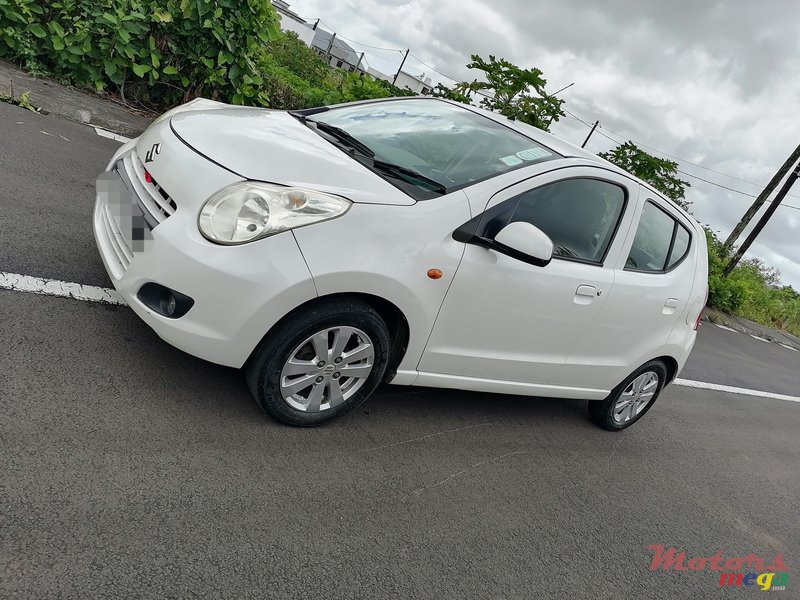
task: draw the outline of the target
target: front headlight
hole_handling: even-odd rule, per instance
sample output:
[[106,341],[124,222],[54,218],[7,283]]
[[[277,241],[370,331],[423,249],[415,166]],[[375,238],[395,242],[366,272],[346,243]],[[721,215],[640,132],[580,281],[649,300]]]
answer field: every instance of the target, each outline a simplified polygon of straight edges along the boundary
[[231,245],[245,243],[287,230],[340,216],[348,210],[351,202],[343,198],[308,189],[293,187],[284,187],[258,182],[240,182],[224,188],[215,194],[203,205],[199,217],[198,226],[204,236],[214,242]]

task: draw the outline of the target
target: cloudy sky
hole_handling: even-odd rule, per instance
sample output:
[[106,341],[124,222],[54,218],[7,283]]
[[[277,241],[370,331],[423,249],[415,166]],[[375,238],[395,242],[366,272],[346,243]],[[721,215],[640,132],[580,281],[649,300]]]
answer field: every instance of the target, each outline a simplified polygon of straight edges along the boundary
[[[539,67],[544,73],[551,93],[571,83],[575,84],[561,94],[567,110],[585,121],[601,120],[600,132],[619,141],[628,139],[683,159],[678,161],[692,187],[687,193],[694,215],[725,238],[754,198],[702,182],[691,175],[756,196],[800,141],[800,4],[795,0],[649,0],[573,0],[547,1],[525,0],[293,0],[291,8],[307,19],[321,18],[325,28],[354,41],[380,48],[411,48],[407,70],[448,84],[453,82],[433,70],[462,81],[477,77],[464,67],[472,53],[501,56],[523,67]],[[780,207],[749,253],[782,270],[783,280],[800,290],[800,182],[783,202],[796,208]],[[366,51],[369,63],[387,72],[396,67],[403,55],[352,43],[355,48]],[[589,129],[574,117],[566,117],[552,131],[570,141],[581,144]],[[617,144],[596,133],[586,147],[598,153]]]

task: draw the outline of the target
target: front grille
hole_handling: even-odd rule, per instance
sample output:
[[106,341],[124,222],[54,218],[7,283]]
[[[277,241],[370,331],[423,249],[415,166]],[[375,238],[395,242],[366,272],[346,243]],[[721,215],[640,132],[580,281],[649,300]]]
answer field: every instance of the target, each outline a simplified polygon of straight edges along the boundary
[[143,210],[145,218],[151,228],[162,222],[174,213],[177,208],[176,204],[165,190],[151,177],[151,182],[147,182],[145,178],[145,167],[134,150],[123,157],[117,164],[118,171],[131,191]]

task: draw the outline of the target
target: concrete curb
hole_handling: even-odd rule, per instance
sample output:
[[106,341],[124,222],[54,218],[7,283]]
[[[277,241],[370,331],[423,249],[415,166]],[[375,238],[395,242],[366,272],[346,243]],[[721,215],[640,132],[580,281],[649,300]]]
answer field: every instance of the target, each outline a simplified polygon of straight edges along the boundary
[[703,321],[724,326],[732,329],[738,332],[756,336],[770,341],[788,346],[800,351],[800,338],[786,332],[775,330],[743,318],[730,315],[721,312],[707,307],[703,317]]
[[32,77],[12,64],[0,60],[0,95],[12,96],[17,100],[22,93],[28,92],[31,104],[41,109],[43,113],[57,115],[81,123],[99,127],[129,137],[136,137],[144,131],[156,115],[147,116],[136,113],[98,94],[93,94],[68,86],[63,85],[51,79]]

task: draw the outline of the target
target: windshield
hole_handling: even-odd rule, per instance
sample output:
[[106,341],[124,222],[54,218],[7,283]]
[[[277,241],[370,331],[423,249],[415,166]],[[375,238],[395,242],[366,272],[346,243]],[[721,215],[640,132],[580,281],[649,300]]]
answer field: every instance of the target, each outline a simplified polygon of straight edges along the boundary
[[[555,153],[516,131],[470,110],[437,100],[397,100],[344,107],[313,115],[313,122],[325,123],[345,132],[372,152],[374,156],[360,152],[359,159],[370,168],[377,162],[375,172],[402,182],[401,188],[417,199],[428,198],[527,165],[558,157]],[[389,169],[386,165],[400,168]],[[413,172],[420,176],[414,179]]]

